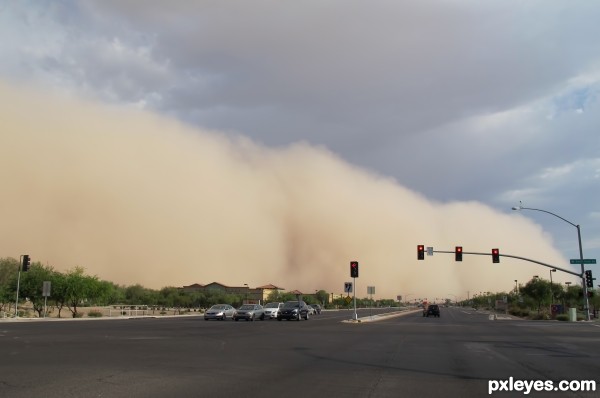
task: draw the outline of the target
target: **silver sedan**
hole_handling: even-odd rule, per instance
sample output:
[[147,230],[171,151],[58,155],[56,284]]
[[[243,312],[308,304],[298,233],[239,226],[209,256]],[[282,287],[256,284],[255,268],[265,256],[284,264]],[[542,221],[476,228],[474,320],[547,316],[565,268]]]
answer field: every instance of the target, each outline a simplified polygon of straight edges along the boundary
[[228,304],[216,304],[209,309],[205,311],[204,315],[204,319],[207,320],[212,319],[221,320],[234,319],[236,311],[235,308]]
[[265,314],[264,309],[261,305],[255,304],[244,304],[236,310],[236,313],[233,318],[236,322],[240,319],[244,319],[247,321],[253,321],[256,319],[265,320]]

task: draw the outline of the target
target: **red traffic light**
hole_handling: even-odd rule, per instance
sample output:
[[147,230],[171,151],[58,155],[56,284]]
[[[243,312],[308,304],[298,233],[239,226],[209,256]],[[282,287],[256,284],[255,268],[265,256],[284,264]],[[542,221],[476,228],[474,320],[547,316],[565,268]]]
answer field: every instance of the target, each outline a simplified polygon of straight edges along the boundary
[[350,264],[350,276],[354,278],[358,277],[359,272],[359,266],[357,261],[351,261]]
[[500,261],[499,249],[495,248],[493,249],[492,250],[492,259],[493,263],[499,263]]
[[424,260],[424,245],[418,245],[417,248],[418,256],[418,260]]
[[455,261],[462,261],[462,257],[463,251],[462,246],[456,246],[455,249]]

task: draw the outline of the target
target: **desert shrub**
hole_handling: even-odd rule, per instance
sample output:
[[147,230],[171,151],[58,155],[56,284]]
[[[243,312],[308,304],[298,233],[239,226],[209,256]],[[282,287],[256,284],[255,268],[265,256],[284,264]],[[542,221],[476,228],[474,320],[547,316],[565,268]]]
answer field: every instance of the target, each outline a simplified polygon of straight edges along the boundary
[[104,315],[98,310],[91,310],[87,313],[88,317],[101,317]]
[[556,320],[561,321],[567,321],[569,320],[569,316],[566,314],[560,314],[556,315]]
[[537,320],[548,320],[549,318],[549,316],[547,314],[543,313],[538,313],[536,314],[530,315],[530,319]]

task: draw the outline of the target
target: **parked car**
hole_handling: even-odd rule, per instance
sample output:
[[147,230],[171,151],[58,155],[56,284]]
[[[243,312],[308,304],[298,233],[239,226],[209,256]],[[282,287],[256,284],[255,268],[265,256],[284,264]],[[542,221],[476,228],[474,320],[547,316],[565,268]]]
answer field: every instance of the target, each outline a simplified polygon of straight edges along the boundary
[[277,320],[280,321],[283,319],[290,320],[298,320],[298,321],[302,318],[308,321],[309,317],[309,308],[307,304],[303,301],[289,301],[284,304],[277,317]]
[[273,303],[269,303],[264,306],[265,317],[269,319],[276,319],[280,311],[284,304],[283,302],[271,302]]
[[315,314],[320,314],[321,312],[321,306],[318,304],[312,304],[311,306],[314,310]]
[[235,308],[228,304],[216,304],[211,307],[205,311],[204,316],[205,320],[213,319],[218,320],[227,320],[227,318],[233,319],[236,312]]
[[425,316],[428,317],[431,315],[431,316],[440,317],[440,313],[439,306],[434,304],[432,304],[427,307],[426,314]]
[[253,321],[256,319],[265,320],[265,314],[264,309],[261,305],[255,304],[245,304],[237,309],[233,319],[237,321],[241,319],[245,319],[247,321]]

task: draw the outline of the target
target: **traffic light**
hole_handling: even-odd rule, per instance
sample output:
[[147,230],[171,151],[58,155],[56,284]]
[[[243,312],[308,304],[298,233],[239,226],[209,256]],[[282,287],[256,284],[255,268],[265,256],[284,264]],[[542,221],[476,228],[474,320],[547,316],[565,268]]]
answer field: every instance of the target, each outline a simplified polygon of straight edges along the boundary
[[495,263],[499,263],[500,261],[500,257],[499,250],[498,248],[494,248],[493,250],[492,248],[492,262]]
[[593,288],[593,281],[592,272],[591,270],[587,270],[586,269],[585,274],[586,287],[591,288]]
[[351,261],[350,264],[350,274],[352,278],[355,278],[359,276],[359,265],[357,261]]
[[418,245],[417,248],[418,256],[418,260],[424,260],[424,245]]
[[23,255],[22,266],[22,270],[26,273],[29,269],[31,262],[29,255]]
[[455,261],[462,261],[462,255],[463,253],[462,246],[456,246],[455,249]]

